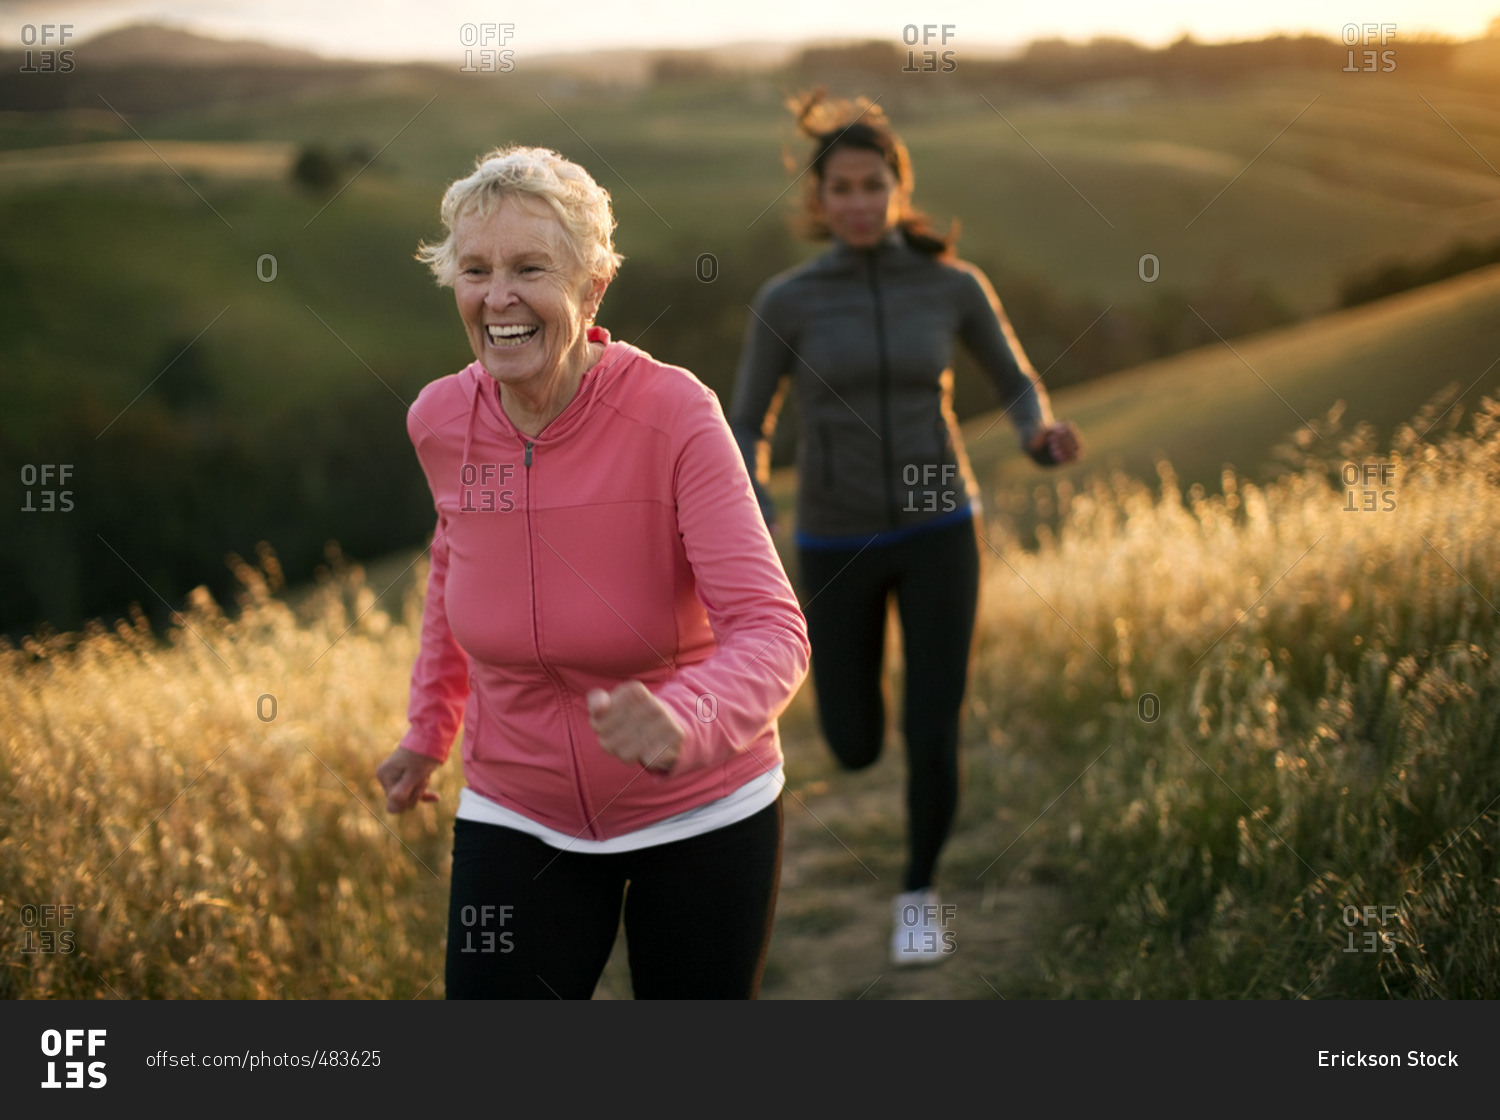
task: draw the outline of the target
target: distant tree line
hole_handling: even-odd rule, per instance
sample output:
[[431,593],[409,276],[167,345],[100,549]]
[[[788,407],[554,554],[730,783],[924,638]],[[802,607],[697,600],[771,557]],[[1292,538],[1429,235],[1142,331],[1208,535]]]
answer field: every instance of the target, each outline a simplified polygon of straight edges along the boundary
[[[960,83],[1005,86],[1024,91],[1052,93],[1079,86],[1134,80],[1170,87],[1186,85],[1197,87],[1232,85],[1278,72],[1298,71],[1334,74],[1345,72],[1353,49],[1353,66],[1364,67],[1364,50],[1394,50],[1392,75],[1427,78],[1450,71],[1458,43],[1436,39],[1395,39],[1350,47],[1322,36],[1277,36],[1251,41],[1204,43],[1185,35],[1169,45],[1153,49],[1123,38],[1103,37],[1076,43],[1057,38],[1033,41],[1017,57],[1008,59],[978,58],[963,50],[961,40],[946,45],[955,55],[952,77]],[[911,49],[894,38],[845,45],[806,48],[796,56],[792,69],[808,80],[890,78],[923,63],[923,50],[943,50],[937,39]]]
[[[1352,48],[1322,36],[1276,36],[1252,41],[1205,43],[1186,35],[1162,48],[1150,48],[1118,37],[1098,37],[1082,43],[1050,38],[1032,42],[1014,59],[977,58],[954,41],[958,64],[951,77],[961,83],[1009,86],[1019,90],[1047,93],[1103,82],[1138,79],[1161,85],[1215,86],[1232,84],[1287,70],[1335,74],[1344,70],[1354,49],[1356,65],[1363,65],[1364,43]],[[210,67],[132,64],[103,67],[80,66],[63,81],[42,81],[20,71],[19,52],[0,52],[0,111],[36,111],[99,107],[100,94],[138,114],[164,113],[220,102],[242,103],[293,96],[318,96],[366,85],[371,78],[405,70],[420,73],[423,81],[461,82],[462,74],[427,63],[396,64],[331,61],[325,66],[237,63]],[[800,82],[896,77],[909,65],[908,47],[894,37],[845,45],[808,47],[796,54],[784,73]],[[1393,77],[1458,76],[1451,66],[1459,43],[1435,38],[1397,39],[1370,48],[1396,51]],[[652,83],[670,85],[730,75],[707,52],[660,51],[647,67]],[[1494,84],[1500,76],[1472,70],[1464,80]],[[1500,38],[1492,23],[1490,37]]]
[[1385,261],[1348,277],[1340,286],[1340,307],[1353,307],[1500,262],[1500,238],[1485,244],[1466,240],[1424,261]]
[[327,67],[243,64],[218,66],[128,65],[93,67],[81,64],[62,81],[38,81],[37,75],[21,73],[16,54],[0,54],[0,111],[51,111],[79,108],[93,110],[101,108],[100,95],[131,116],[173,112],[218,103],[242,103],[273,99],[320,96],[356,88],[375,75],[401,68],[387,64],[329,63]]

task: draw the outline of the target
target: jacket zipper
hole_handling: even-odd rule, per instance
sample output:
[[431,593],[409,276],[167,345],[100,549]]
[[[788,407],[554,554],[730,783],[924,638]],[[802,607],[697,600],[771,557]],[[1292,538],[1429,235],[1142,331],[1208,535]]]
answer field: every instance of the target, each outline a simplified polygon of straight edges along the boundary
[[888,520],[891,528],[898,527],[896,494],[893,484],[893,467],[891,459],[889,388],[889,363],[881,294],[876,271],[876,261],[879,249],[875,248],[869,252],[869,277],[874,303],[874,313],[879,362],[880,423],[881,453]]
[[[569,703],[567,692],[542,655],[538,622],[534,536],[532,518],[533,492],[530,474],[533,454],[533,441],[525,440],[523,464],[526,472],[526,523],[531,600],[531,612],[534,646],[539,664],[551,682],[558,697],[568,735],[568,747],[574,778],[576,795],[587,819],[592,822],[595,816],[587,800],[568,713]],[[593,835],[592,826],[587,829]]]

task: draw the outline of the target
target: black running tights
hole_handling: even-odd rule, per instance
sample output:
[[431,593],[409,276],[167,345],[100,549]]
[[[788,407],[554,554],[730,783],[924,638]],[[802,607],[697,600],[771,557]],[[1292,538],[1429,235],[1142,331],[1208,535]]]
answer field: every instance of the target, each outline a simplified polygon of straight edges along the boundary
[[780,869],[782,818],[780,799],[747,819],[699,836],[622,853],[580,853],[557,849],[528,834],[502,826],[463,819],[455,820],[446,966],[447,998],[590,998],[610,955],[623,917],[635,998],[756,998],[771,930]]
[[886,726],[883,679],[888,597],[894,593],[899,611],[905,666],[904,734],[907,749],[909,853],[905,890],[929,888],[956,810],[959,785],[959,726],[975,619],[979,577],[979,559],[975,523],[966,521],[861,549],[799,549],[799,558],[812,656],[811,660],[821,729],[838,761],[848,769],[861,769],[879,758]]

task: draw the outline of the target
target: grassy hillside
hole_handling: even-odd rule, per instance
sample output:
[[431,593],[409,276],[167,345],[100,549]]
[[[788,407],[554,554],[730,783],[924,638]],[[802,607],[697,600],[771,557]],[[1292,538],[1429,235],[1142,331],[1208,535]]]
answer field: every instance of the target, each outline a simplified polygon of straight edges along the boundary
[[[1459,236],[1495,229],[1500,219],[1500,191],[1492,171],[1405,84],[1268,82],[1258,88],[1211,96],[1098,96],[1035,104],[994,103],[1015,130],[983,103],[913,129],[913,154],[931,207],[963,221],[970,250],[1047,278],[1065,289],[1115,304],[1147,301],[1163,288],[1201,289],[1218,270],[1268,284],[1288,305],[1303,310],[1327,305],[1339,277],[1354,264],[1388,255],[1419,253]],[[1500,111],[1492,96],[1421,89],[1495,163],[1494,138],[1500,134]],[[1162,261],[1162,277],[1152,285],[1140,281],[1138,259],[1151,252]]]
[[[439,192],[485,148],[510,141],[554,146],[587,164],[613,193],[627,266],[611,299],[620,331],[640,330],[669,303],[630,292],[675,271],[690,279],[699,253],[716,253],[721,277],[704,295],[721,301],[725,325],[713,351],[674,342],[674,331],[692,333],[691,316],[665,314],[652,338],[665,358],[691,361],[709,383],[723,384],[731,371],[744,297],[771,269],[815,250],[779,241],[771,255],[757,250],[795,197],[778,155],[790,138],[775,84],[719,82],[690,92],[661,87],[601,98],[574,84],[518,75],[469,76],[416,67],[369,81],[367,88],[131,120],[151,141],[216,143],[225,167],[205,170],[189,149],[164,148],[232,230],[150,154],[132,170],[134,187],[92,182],[111,147],[12,152],[4,192],[7,288],[27,294],[35,311],[56,304],[62,285],[88,284],[93,340],[46,319],[0,344],[0,358],[21,367],[63,367],[86,353],[147,361],[193,312],[247,298],[259,254],[283,258],[279,296],[228,361],[231,380],[256,363],[282,369],[311,336],[302,304],[316,295],[351,314],[374,355],[398,366],[427,355],[453,334],[409,254],[415,241],[434,232]],[[1500,131],[1500,107],[1476,93],[1370,82],[1304,88],[1282,81],[1206,98],[1158,94],[1019,101],[954,93],[893,93],[891,110],[908,135],[919,176],[918,198],[941,220],[961,219],[964,254],[991,269],[1123,313],[1180,292],[1223,332],[1211,293],[1260,285],[1293,315],[1331,307],[1339,282],[1354,269],[1387,257],[1425,254],[1460,237],[1500,235],[1500,181],[1418,95],[1419,91],[1482,150]],[[287,185],[261,182],[270,144],[380,147],[400,135],[312,225],[328,196],[300,196]],[[1076,340],[1032,334],[1021,341],[1043,365]],[[89,111],[96,136],[135,141],[118,117]],[[123,368],[109,395],[126,402],[140,386]],[[1138,261],[1147,252],[1160,258],[1160,279],[1143,282]],[[1108,337],[1118,315],[1073,349],[1073,359]],[[79,114],[25,114],[12,131],[54,115],[59,131]],[[1185,330],[1212,337],[1193,315],[1180,313]],[[315,391],[308,364],[292,380]],[[133,354],[131,334],[159,343]],[[98,263],[77,275],[80,253]],[[125,354],[106,345],[124,334]],[[78,184],[65,187],[70,162]]]
[[[614,196],[626,264],[600,316],[612,332],[690,369],[727,396],[752,293],[771,274],[818,250],[790,238],[782,219],[797,195],[779,157],[792,138],[780,99],[805,76],[711,77],[608,92],[546,73],[467,75],[433,66],[341,71],[336,80],[151,112],[166,78],[124,70],[82,73],[131,124],[91,100],[86,108],[0,114],[0,217],[8,232],[0,251],[0,467],[14,478],[24,463],[75,463],[77,515],[43,522],[7,509],[0,526],[17,547],[0,561],[0,629],[69,625],[140,602],[177,604],[199,582],[230,593],[222,556],[270,540],[295,578],[307,579],[331,537],[358,555],[378,555],[418,540],[428,528],[427,500],[406,444],[401,410],[422,385],[469,360],[451,301],[410,257],[418,241],[436,234],[440,191],[485,148],[512,141],[553,146],[588,165]],[[1500,234],[1500,181],[1426,102],[1485,153],[1500,130],[1494,99],[1435,84],[1266,78],[1218,92],[1121,87],[1045,97],[950,83],[875,88],[912,145],[922,206],[963,223],[962,253],[991,272],[1030,356],[1054,386],[1325,310],[1346,276],[1386,257],[1426,256],[1459,237]],[[1091,464],[1168,449],[1191,477],[1213,481],[1224,459],[1248,470],[1291,416],[1243,368],[1205,396],[1173,392],[1184,421],[1165,435],[1159,411],[1120,407],[1103,388],[1071,409],[1090,437]],[[1310,420],[1341,396],[1355,413],[1388,423],[1429,395],[1421,348],[1351,347],[1379,366],[1360,401],[1348,363],[1300,392],[1298,359],[1269,356],[1262,374]],[[342,155],[341,193],[303,191],[275,171],[309,143]],[[1482,314],[1454,323],[1455,378],[1492,336]],[[961,360],[955,398],[964,417],[993,407],[987,387]],[[997,462],[1010,437],[992,431],[973,449],[990,477],[990,442]],[[1212,418],[1221,407],[1236,410],[1235,432],[1220,439]],[[1138,261],[1148,252],[1160,259],[1159,279],[1142,281]],[[148,138],[192,186],[147,152],[131,128]],[[265,254],[277,258],[274,282],[256,279]],[[711,284],[696,275],[704,253],[718,262]],[[780,431],[783,458],[796,431],[791,415]],[[1012,465],[999,482],[1036,482]],[[100,541],[131,557],[132,574]]]

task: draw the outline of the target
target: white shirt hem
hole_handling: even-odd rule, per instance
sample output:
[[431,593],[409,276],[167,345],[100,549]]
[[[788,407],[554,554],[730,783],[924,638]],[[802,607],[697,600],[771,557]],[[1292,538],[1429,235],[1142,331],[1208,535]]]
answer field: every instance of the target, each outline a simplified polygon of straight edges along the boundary
[[456,818],[503,826],[529,834],[556,848],[587,854],[608,854],[664,844],[714,831],[748,818],[776,801],[784,785],[783,766],[779,764],[763,775],[753,779],[725,796],[644,827],[606,840],[585,839],[557,831],[507,808],[467,787],[461,791]]

